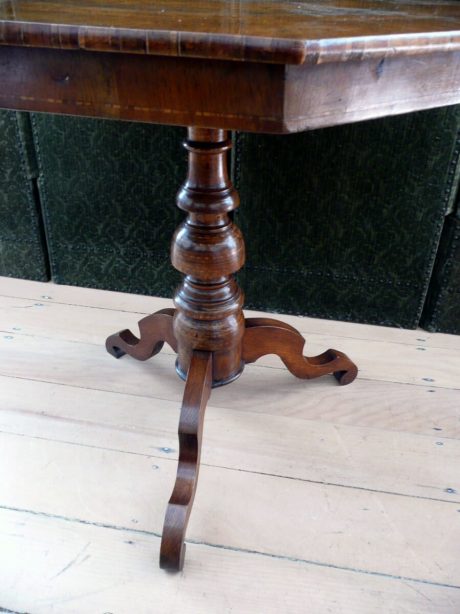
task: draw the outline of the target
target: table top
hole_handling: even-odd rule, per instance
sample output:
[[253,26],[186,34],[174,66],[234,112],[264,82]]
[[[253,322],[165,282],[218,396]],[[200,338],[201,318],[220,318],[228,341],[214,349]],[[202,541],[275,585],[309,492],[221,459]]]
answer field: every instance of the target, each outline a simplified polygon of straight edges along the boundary
[[236,0],[0,0],[0,44],[85,49],[105,51],[234,60],[245,60],[289,64],[334,62],[366,57],[380,57],[460,50],[460,2],[456,0],[324,0],[320,1]]
[[460,103],[460,0],[284,0],[0,0],[0,107],[14,109],[226,129],[288,133]]

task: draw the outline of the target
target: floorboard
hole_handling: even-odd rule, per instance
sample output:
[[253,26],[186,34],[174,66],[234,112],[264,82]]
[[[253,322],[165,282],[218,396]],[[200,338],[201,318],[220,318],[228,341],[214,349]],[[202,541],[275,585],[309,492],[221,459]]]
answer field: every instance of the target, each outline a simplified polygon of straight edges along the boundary
[[0,610],[37,614],[48,612],[113,612],[269,613],[450,614],[460,613],[460,571],[458,563],[460,521],[460,337],[287,316],[282,319],[300,329],[307,338],[308,353],[314,354],[330,346],[349,352],[361,368],[359,379],[352,386],[340,388],[331,377],[311,382],[295,380],[273,356],[248,367],[238,383],[213,391],[206,416],[202,472],[188,534],[187,562],[184,574],[170,575],[159,571],[157,561],[164,511],[173,485],[177,455],[177,423],[183,384],[174,373],[172,352],[167,350],[145,364],[126,358],[117,362],[105,353],[102,342],[107,334],[136,323],[142,315],[171,304],[162,299],[0,278],[0,525]]

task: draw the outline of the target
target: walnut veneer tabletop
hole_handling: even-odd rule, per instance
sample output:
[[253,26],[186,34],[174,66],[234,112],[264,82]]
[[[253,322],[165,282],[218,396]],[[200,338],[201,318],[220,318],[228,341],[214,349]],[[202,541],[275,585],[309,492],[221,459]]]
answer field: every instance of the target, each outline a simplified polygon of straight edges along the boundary
[[288,64],[313,63],[400,54],[417,54],[444,49],[460,49],[460,1],[390,0],[257,1],[249,0],[110,0],[61,0],[0,0],[0,43],[42,47],[56,47],[140,53],[145,54],[260,61]]
[[321,1],[187,0],[0,0],[0,107],[26,110],[204,127],[280,133],[287,133],[460,103],[460,1],[394,0],[325,0]]

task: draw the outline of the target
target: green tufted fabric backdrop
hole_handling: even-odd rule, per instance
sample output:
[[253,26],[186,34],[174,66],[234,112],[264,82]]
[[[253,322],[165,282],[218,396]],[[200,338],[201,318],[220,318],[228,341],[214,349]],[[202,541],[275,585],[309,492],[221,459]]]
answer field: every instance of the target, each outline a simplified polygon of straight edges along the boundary
[[52,277],[58,283],[69,284],[157,295],[170,295],[179,279],[169,262],[169,248],[172,232],[182,216],[175,206],[175,194],[186,173],[186,156],[180,145],[185,129],[169,127],[34,114],[32,120],[38,161],[40,169],[39,188],[47,231]]
[[455,334],[460,334],[460,212],[447,217],[441,241],[435,268],[430,285],[430,290],[421,323],[423,327],[433,331],[440,331]]
[[460,121],[460,106],[441,109],[284,137],[259,135],[238,135],[236,148],[235,173],[243,204],[238,217],[248,242],[248,263],[241,277],[250,307],[307,314],[314,316],[415,328],[419,321],[429,284],[450,195],[455,186],[452,167]]
[[4,111],[0,111],[0,275],[46,281],[48,277],[48,269],[38,201],[36,197],[35,180],[37,173],[34,161],[29,122],[27,114]]
[[[460,270],[459,216],[454,213],[454,195],[458,180],[457,166],[460,107],[453,107],[289,136],[234,135],[232,174],[241,194],[242,205],[235,218],[247,237],[248,263],[239,276],[249,307],[330,318],[409,327],[418,326],[424,305],[423,324],[433,330],[460,332],[459,294]],[[55,282],[150,294],[170,296],[180,277],[169,265],[169,246],[172,233],[182,216],[174,204],[175,194],[186,173],[186,156],[179,144],[186,131],[180,128],[42,115],[26,115],[3,112],[0,116],[0,146],[8,151],[7,164],[0,167],[2,189],[2,273],[39,279],[47,277],[33,183],[38,173],[38,190],[46,231],[52,278]],[[27,138],[32,124],[34,144]]]

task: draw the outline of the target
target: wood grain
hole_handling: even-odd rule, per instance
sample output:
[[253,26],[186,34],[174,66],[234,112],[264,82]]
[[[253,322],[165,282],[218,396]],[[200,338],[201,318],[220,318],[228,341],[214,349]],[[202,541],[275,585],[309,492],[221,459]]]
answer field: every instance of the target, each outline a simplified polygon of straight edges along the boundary
[[[355,385],[344,392],[340,391],[341,398],[338,404],[336,397],[338,392],[326,382],[318,381],[313,394],[305,394],[304,382],[293,380],[283,370],[267,372],[261,369],[248,367],[248,374],[243,374],[244,385],[231,390],[224,388],[214,391],[213,406],[223,409],[310,421],[320,421],[326,424],[346,425],[431,436],[434,432],[445,438],[460,438],[460,408],[458,402],[458,390],[442,388],[435,389],[398,383],[358,380]],[[40,383],[49,388],[51,394],[65,395],[65,391],[69,391],[66,403],[71,404],[72,395],[84,394],[92,399],[108,393],[112,400],[125,393],[129,397],[135,393],[128,388],[124,390],[103,390],[78,386],[78,382],[40,382],[40,374],[32,371],[30,381],[22,375],[0,376],[0,381],[5,385],[5,393],[1,396],[7,404],[7,390],[27,390],[27,386]],[[160,385],[165,371],[155,369],[148,375],[152,385],[152,389],[146,389],[145,394],[135,396],[139,403],[161,407],[162,403],[177,410],[181,392],[180,384],[171,378],[172,386]],[[20,409],[25,406],[27,412],[33,411],[33,400],[18,404],[19,396],[9,401],[5,408]],[[267,388],[268,380],[276,390],[276,394]],[[45,415],[47,406],[38,404]],[[431,410],[435,405],[436,413]]]
[[0,79],[4,85],[0,93],[0,107],[25,110],[179,125],[212,126],[234,128],[245,125],[263,127],[269,132],[276,128],[282,115],[283,91],[274,86],[274,80],[281,80],[284,71],[281,65],[226,62],[205,62],[191,58],[128,55],[94,52],[0,46]]
[[[44,614],[55,611],[61,614],[76,614],[80,612],[115,612],[119,614],[151,614],[153,607],[160,607],[169,614],[187,613],[253,614],[257,612],[303,614],[306,602],[315,614],[382,614],[433,614],[433,603],[437,614],[454,614],[460,605],[460,590],[405,580],[358,573],[328,567],[189,543],[190,562],[184,575],[167,575],[151,565],[152,555],[158,557],[160,540],[157,536],[134,531],[72,522],[47,516],[0,510],[0,545],[7,565],[0,563],[2,603],[4,607],[16,611]],[[28,564],[24,565],[25,550]]]
[[[231,276],[244,262],[243,240],[226,215],[239,204],[226,172],[225,152],[228,148],[224,128],[271,132],[291,132],[451,104],[460,101],[460,31],[454,29],[460,15],[458,4],[443,1],[434,15],[429,4],[394,1],[358,3],[352,0],[323,6],[323,13],[311,1],[297,4],[305,20],[279,9],[282,3],[248,3],[250,21],[240,4],[226,2],[211,5],[207,2],[187,6],[180,1],[151,16],[146,2],[80,4],[7,0],[0,5],[0,106],[5,108],[188,125],[189,175],[177,202],[189,215],[173,242],[172,262],[186,277],[175,298],[174,333],[168,311],[167,337],[178,350],[178,370],[182,377],[189,371],[180,430],[179,474],[166,517],[161,560],[164,567],[181,568],[184,534],[196,485],[204,410],[211,383],[211,351],[214,385],[230,382],[242,373],[243,295]],[[233,492],[243,492],[243,500],[257,499],[233,528],[229,521],[225,546],[300,559],[306,547],[313,560],[325,565],[336,548],[339,566],[351,568],[351,551],[358,570],[409,578],[410,569],[417,579],[460,587],[454,555],[456,504],[419,498],[416,512],[411,498],[357,491],[352,503],[343,503],[339,486],[330,486],[325,496],[322,485],[272,476],[208,467],[207,497],[216,496],[227,512],[235,502]],[[87,480],[87,495],[107,522],[128,528],[137,486],[124,473],[127,464],[148,483],[148,476],[139,456],[121,460],[118,453],[80,446],[84,462],[66,476],[59,505],[68,516],[80,491],[81,471]],[[16,435],[2,435],[6,461],[4,497],[10,507],[28,507],[41,512],[51,504],[40,489],[60,482],[54,465],[69,466],[68,444],[45,442],[58,462],[41,464],[42,440],[17,441]],[[109,467],[122,466],[116,497],[108,493],[109,508],[99,509],[90,471],[103,476]],[[302,376],[312,376],[311,367],[330,359],[342,384],[355,378],[357,370],[343,354],[325,354],[302,364]],[[208,539],[218,547],[218,507],[195,532],[195,540]],[[3,336],[10,346],[4,374],[18,373],[18,338],[24,348],[28,337]],[[449,387],[452,373],[436,365],[431,376],[415,373],[414,385],[423,381]],[[293,373],[300,374],[297,344],[280,354]],[[67,378],[82,345],[56,365],[56,373]],[[123,349],[109,342],[112,353],[144,349],[131,333]],[[322,39],[320,23],[326,7],[331,13],[329,40]],[[377,517],[382,521],[376,538],[385,542],[384,556],[375,561],[375,532]],[[278,517],[267,493],[272,485],[285,507]],[[196,378],[199,351],[206,351],[206,377]],[[142,518],[144,530],[158,533],[156,511],[153,518]],[[157,332],[146,354],[154,354],[166,335]],[[255,336],[246,348],[251,360],[260,356],[254,344],[263,342]],[[39,487],[17,492],[17,486],[26,478]],[[264,37],[250,22],[253,16],[267,28]],[[13,465],[7,466],[22,443],[29,444]],[[103,371],[96,371],[86,380],[95,386]],[[94,509],[85,509],[83,520],[92,522]],[[408,550],[411,560],[398,560],[400,550]],[[172,464],[159,462],[155,469],[168,471]],[[430,535],[433,515],[440,523]],[[321,518],[321,543],[316,541]]]
[[[21,363],[28,378],[37,379],[43,374],[45,379],[59,383],[73,383],[83,387],[98,387],[130,391],[134,394],[148,394],[153,389],[149,380],[156,369],[166,377],[159,382],[158,394],[164,396],[166,387],[172,385],[179,390],[174,369],[174,355],[163,352],[157,355],[152,363],[138,364],[133,361],[107,362],[103,349],[104,336],[101,332],[102,347],[83,343],[22,335],[17,330],[0,337],[0,352],[8,357],[8,361],[0,362],[0,374],[5,375],[17,374],[17,366]],[[459,371],[460,362],[455,351],[436,347],[423,353],[413,346],[397,347],[393,343],[371,342],[363,343],[344,338],[341,345],[347,354],[353,356],[359,365],[362,379],[408,383],[430,389],[448,388],[460,389]],[[252,368],[253,377],[267,381],[285,368],[278,357],[270,355],[262,358]],[[78,369],[79,361],[84,360],[85,353],[92,355],[92,364],[99,372]],[[313,354],[319,354],[324,348],[319,339],[312,337],[307,349]],[[287,381],[297,390],[299,383],[288,373],[282,373],[280,383],[284,387]],[[49,361],[53,369],[43,369],[43,361]],[[316,392],[316,380],[307,384]],[[271,367],[270,372],[260,371],[261,367]],[[324,385],[331,386],[330,379],[326,377]],[[166,376],[167,369],[172,369],[171,374]],[[398,362],[394,356],[399,351]],[[300,383],[304,391],[307,385]],[[60,354],[56,355],[57,347]]]
[[449,50],[413,58],[409,56],[391,57],[381,60],[375,58],[315,65],[292,66],[251,62],[213,61],[165,56],[146,56],[8,46],[0,47],[0,79],[3,85],[0,95],[0,108],[180,125],[273,133],[288,133],[460,103],[460,52]]
[[139,337],[137,337],[128,329],[121,330],[120,332],[112,335],[106,340],[106,350],[116,358],[119,358],[126,354],[132,356],[138,360],[147,360],[157,354],[162,349],[165,342],[167,342],[173,351],[177,351],[177,341],[173,332],[173,325],[174,309],[170,308],[166,308],[145,317],[138,322],[139,330]]
[[219,1],[149,3],[145,1],[92,2],[90,12],[84,3],[17,0],[0,4],[0,107],[14,109],[191,126],[278,133],[288,133],[460,103],[460,8],[457,2],[434,3],[348,0],[322,3],[245,2]]
[[[250,366],[238,385],[215,389],[207,417],[200,488],[191,520],[187,570],[179,578],[160,576],[152,558],[158,556],[164,506],[152,505],[152,499],[166,501],[177,464],[176,424],[183,385],[172,372],[173,354],[161,354],[150,363],[104,361],[116,369],[112,377],[102,366],[103,349],[95,346],[117,319],[133,319],[133,314],[115,308],[151,311],[167,307],[166,301],[95,291],[41,284],[8,280],[0,284],[0,293],[29,297],[0,301],[0,363],[10,374],[0,377],[0,444],[5,462],[0,470],[1,546],[9,567],[0,565],[0,605],[11,610],[40,612],[116,611],[122,614],[159,604],[166,611],[230,611],[241,604],[238,611],[303,612],[307,600],[317,612],[407,613],[436,612],[456,614],[460,602],[457,578],[456,552],[458,507],[459,419],[458,389],[363,379],[343,389],[321,380],[306,385],[279,368]],[[458,337],[430,335],[423,353],[414,345],[422,331],[405,331],[289,317],[292,326],[318,327],[321,340],[340,332],[362,356],[368,352],[358,347],[368,342],[389,357],[380,363],[383,372],[394,357],[402,383],[416,365],[407,365],[408,350],[421,356],[443,344],[444,358],[452,363],[451,384],[458,379]],[[265,590],[253,587],[258,577]],[[52,321],[57,329],[46,337]]]
[[245,331],[242,307],[244,295],[233,276],[245,262],[245,248],[242,233],[228,215],[239,206],[239,196],[229,177],[227,155],[231,145],[229,134],[222,130],[189,128],[184,145],[188,153],[188,166],[187,177],[177,196],[177,206],[188,215],[173,235],[171,247],[171,263],[184,277],[174,296],[175,313],[173,327],[178,344],[177,370],[182,379],[186,378],[194,350],[212,352],[212,375],[213,387],[221,386],[238,378],[244,367],[242,360],[242,339]]
[[305,340],[297,330],[284,322],[268,318],[250,318],[245,321],[246,329],[243,344],[243,359],[246,364],[254,362],[264,356],[273,354],[279,357],[293,375],[301,379],[312,379],[332,373],[340,385],[348,385],[354,381],[358,373],[356,365],[342,352],[333,349],[329,349],[316,356],[304,356],[303,351]]
[[[352,494],[345,488],[202,465],[199,486],[188,530],[188,541],[304,560],[329,565],[440,583],[460,587],[457,544],[459,539],[458,504],[354,489]],[[176,470],[176,463],[169,460],[155,459],[103,449],[76,447],[67,444],[2,434],[0,440],[4,461],[2,465],[2,505],[124,528],[152,532],[160,536],[163,525],[164,505],[152,505],[152,500],[159,502],[167,498]]]
[[[108,317],[115,324],[124,318],[127,326],[132,320],[134,315],[146,315],[171,306],[170,299],[71,286],[0,277],[0,310],[3,328],[10,331],[19,317],[29,332],[41,336],[45,330],[54,334],[58,331],[62,331],[62,338],[70,338],[74,329],[87,340],[99,343],[98,330],[92,330],[88,322],[93,321],[98,323],[95,328]],[[355,339],[381,341],[428,348],[437,347],[460,349],[460,340],[458,336],[440,333],[432,333],[421,329],[411,330],[347,322],[343,322],[282,314],[283,321],[295,327],[302,333],[325,335],[333,337],[351,337]],[[248,317],[263,317],[264,313],[251,310],[244,310]],[[64,324],[70,316],[75,319],[74,328],[70,329]],[[57,324],[53,331],[49,325],[50,320]],[[36,305],[46,305],[48,309],[42,310]],[[79,324],[81,317],[88,326]],[[40,309],[40,318],[36,315]],[[30,309],[35,306],[35,312]],[[60,306],[54,309],[53,305]]]
[[[412,433],[399,417],[399,429],[391,432],[392,406],[400,407],[392,388],[388,388],[389,407],[377,402],[367,416],[368,426],[359,426],[364,419],[350,411],[357,424],[341,424],[339,415],[336,421],[309,414],[306,402],[303,417],[239,409],[238,400],[226,399],[222,405],[210,403],[206,420],[206,438],[202,458],[203,464],[329,484],[334,483],[347,487],[374,490],[460,503],[460,479],[458,470],[460,456],[460,432],[448,427],[436,411],[436,422],[429,418],[429,407],[425,406],[424,423],[416,405],[412,404],[412,427],[415,431],[419,421],[425,425],[425,435]],[[0,432],[9,433],[91,447],[104,448],[156,458],[176,460],[178,456],[177,425],[179,418],[179,404],[173,400],[155,398],[133,397],[127,394],[91,390],[32,381],[0,377]],[[319,399],[328,415],[339,400],[339,394]],[[453,428],[460,421],[456,404],[452,417]],[[379,415],[381,423],[371,427],[373,417]],[[292,398],[284,402],[285,412],[293,403]],[[300,403],[307,396],[298,391],[296,395]]]
[[200,461],[204,415],[211,388],[231,383],[241,375],[245,365],[267,354],[277,354],[292,374],[301,379],[314,379],[332,373],[341,386],[351,384],[357,376],[357,367],[344,353],[330,349],[318,355],[306,357],[303,353],[304,339],[293,327],[272,319],[254,318],[245,321],[242,309],[244,299],[234,275],[245,262],[245,248],[242,234],[228,215],[239,206],[239,196],[229,177],[227,153],[231,146],[229,135],[224,130],[194,127],[189,129],[184,145],[188,153],[187,179],[177,195],[177,206],[188,214],[174,234],[171,246],[171,263],[184,277],[174,297],[175,312],[168,308],[144,318],[139,322],[140,338],[127,330],[110,335],[106,341],[106,350],[117,359],[126,354],[143,361],[158,353],[166,340],[177,353],[176,371],[186,382],[179,424],[179,459],[177,476],[165,517],[160,555],[160,568],[182,572],[185,555],[185,534],[196,491]]
[[[214,405],[238,409],[355,425],[406,430],[410,432],[431,433],[433,428],[442,428],[444,436],[456,436],[459,432],[459,408],[455,388],[458,384],[460,365],[458,355],[459,337],[427,333],[423,331],[409,331],[288,316],[284,318],[309,335],[309,350],[326,348],[341,333],[341,344],[359,358],[369,380],[359,379],[351,388],[342,390],[340,402],[334,403],[336,392],[329,382],[310,382],[314,394],[306,393],[305,384],[285,373],[278,358],[267,357],[256,366],[247,367],[241,385],[232,390],[219,389],[213,398]],[[168,300],[108,292],[2,279],[1,291],[32,298],[3,298],[0,304],[0,341],[7,360],[1,361],[4,374],[15,376],[22,364],[23,377],[49,380],[60,384],[104,388],[108,390],[137,394],[140,388],[146,398],[159,397],[180,403],[182,387],[173,374],[163,377],[168,367],[173,368],[173,355],[159,355],[151,366],[147,364],[140,369],[131,361],[111,367],[105,358],[101,347],[94,353],[95,344],[100,346],[107,333],[118,324],[129,326],[142,309],[155,310],[170,304]],[[431,367],[435,363],[450,365],[446,389],[422,378],[436,379]],[[78,370],[78,360],[86,360],[92,356],[90,369]],[[49,372],[42,366],[47,355],[52,366]],[[437,407],[436,414],[430,414],[428,400]],[[60,366],[55,352],[62,352],[65,357]],[[92,372],[102,373],[99,380],[91,377]],[[281,367],[266,371],[262,365]],[[420,385],[406,386],[407,379]],[[400,385],[390,386],[391,381],[399,381]],[[117,306],[132,311],[116,311]],[[93,307],[80,307],[79,302]],[[371,368],[377,357],[376,369]],[[53,340],[60,342],[53,347]]]
[[179,449],[177,475],[172,494],[168,503],[162,534],[162,539],[160,551],[160,568],[172,571],[181,571],[183,567],[186,548],[185,535],[196,492],[199,473],[205,410],[211,392],[212,380],[212,356],[211,352],[193,351],[186,382],[178,429],[179,441]]
[[292,64],[331,62],[402,55],[414,55],[460,49],[460,9],[456,1],[421,2],[386,0],[327,0],[320,3],[303,0],[293,3],[278,1],[266,3],[260,1],[206,0],[191,3],[185,0],[151,2],[144,0],[92,1],[88,10],[88,2],[42,0],[38,3],[31,0],[12,0],[0,4],[0,44],[130,53]]

